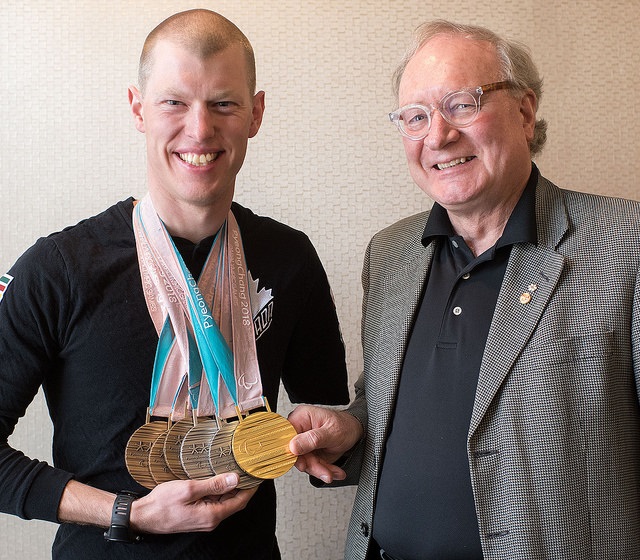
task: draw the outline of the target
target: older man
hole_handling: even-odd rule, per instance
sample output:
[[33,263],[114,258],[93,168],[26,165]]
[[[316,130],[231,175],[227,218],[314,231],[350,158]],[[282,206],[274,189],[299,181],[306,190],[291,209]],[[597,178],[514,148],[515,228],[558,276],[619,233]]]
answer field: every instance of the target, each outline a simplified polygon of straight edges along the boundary
[[[61,523],[52,552],[56,559],[280,559],[275,536],[275,494],[273,482],[253,471],[245,473],[230,462],[228,445],[213,446],[215,413],[225,427],[233,426],[238,411],[274,414],[260,405],[275,406],[281,380],[293,402],[348,403],[344,349],[326,275],[307,236],[232,202],[236,177],[243,163],[249,139],[259,131],[264,111],[264,92],[255,92],[255,68],[252,47],[237,27],[215,12],[195,10],[174,15],[154,29],[146,40],[140,61],[139,86],[128,91],[136,128],[146,136],[149,194],[139,201],[128,199],[73,227],[38,241],[0,281],[0,511],[29,519],[36,518]],[[6,442],[39,387],[43,386],[54,427],[53,466],[27,458]],[[192,418],[199,418],[195,439],[185,448],[189,432],[168,433],[169,425],[196,431]],[[206,451],[195,466],[186,459]],[[170,464],[170,450],[183,462]],[[218,457],[225,460],[204,471]]]
[[300,456],[298,467],[330,484],[359,483],[346,548],[346,559],[385,558],[406,560],[640,558],[640,203],[562,190],[543,177],[530,159],[543,147],[546,124],[536,119],[542,81],[526,49],[479,27],[436,21],[419,27],[414,44],[395,76],[400,108],[389,116],[402,133],[409,169],[415,182],[435,202],[431,211],[406,218],[375,235],[368,248],[363,271],[363,321],[364,373],[356,385],[356,400],[347,411],[337,412],[311,407],[299,407],[289,417],[301,433],[290,446]]

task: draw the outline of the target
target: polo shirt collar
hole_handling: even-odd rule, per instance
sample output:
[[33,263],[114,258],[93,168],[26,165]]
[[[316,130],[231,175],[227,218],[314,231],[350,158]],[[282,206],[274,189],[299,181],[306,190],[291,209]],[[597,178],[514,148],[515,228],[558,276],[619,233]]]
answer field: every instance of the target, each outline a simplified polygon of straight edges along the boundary
[[[539,172],[536,166],[532,162],[532,170],[526,186],[507,223],[502,235],[495,245],[495,249],[522,242],[537,243],[537,236],[535,206],[535,191],[538,180]],[[425,247],[432,241],[439,237],[456,237],[457,235],[452,226],[446,210],[440,205],[434,202],[425,227],[422,238],[422,242]]]

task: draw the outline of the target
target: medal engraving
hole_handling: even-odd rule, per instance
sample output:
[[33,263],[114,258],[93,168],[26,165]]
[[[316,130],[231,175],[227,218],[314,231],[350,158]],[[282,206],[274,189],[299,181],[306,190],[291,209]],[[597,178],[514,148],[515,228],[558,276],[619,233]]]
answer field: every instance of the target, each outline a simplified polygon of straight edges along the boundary
[[133,479],[141,485],[149,489],[154,488],[157,484],[151,473],[149,465],[149,456],[153,445],[157,439],[167,428],[167,421],[153,421],[145,424],[136,430],[130,438],[126,446],[125,453],[125,461],[127,468]]
[[238,489],[245,489],[255,487],[263,481],[248,474],[239,467],[233,455],[232,444],[233,433],[238,425],[238,421],[223,423],[219,431],[214,437],[210,445],[209,458],[211,466],[216,475],[228,472],[235,472],[239,477]]
[[161,433],[153,444],[149,454],[149,469],[152,477],[157,484],[177,479],[177,478],[170,469],[166,461],[164,449],[166,438],[169,431],[167,428],[162,434]]
[[258,412],[251,414],[241,421],[234,431],[232,442],[232,448],[235,459],[242,470],[255,477],[262,479],[274,479],[288,472],[295,463],[297,457],[290,452],[288,446],[289,442],[297,433],[295,429],[287,419],[273,412]]
[[189,418],[185,418],[172,425],[167,434],[164,445],[164,457],[167,465],[176,478],[181,479],[188,479],[189,477],[182,465],[180,452],[183,440],[187,434],[194,426],[193,421]]
[[211,477],[215,475],[209,461],[209,452],[212,441],[219,429],[218,421],[212,419],[199,420],[197,424],[191,428],[182,442],[180,455],[183,469],[187,474],[190,479],[201,479]]

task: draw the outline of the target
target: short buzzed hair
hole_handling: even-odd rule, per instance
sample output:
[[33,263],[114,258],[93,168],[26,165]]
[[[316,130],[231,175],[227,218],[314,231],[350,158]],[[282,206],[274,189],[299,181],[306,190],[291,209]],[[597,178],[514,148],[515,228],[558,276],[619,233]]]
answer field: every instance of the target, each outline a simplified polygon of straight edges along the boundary
[[195,9],[174,14],[163,21],[150,32],[145,41],[140,58],[138,72],[138,84],[140,91],[144,94],[145,87],[153,66],[153,51],[156,44],[162,40],[168,40],[186,48],[204,59],[223,50],[232,45],[239,44],[243,47],[246,56],[248,85],[251,93],[255,94],[256,84],[255,58],[252,46],[247,38],[236,25],[218,13],[203,9]]

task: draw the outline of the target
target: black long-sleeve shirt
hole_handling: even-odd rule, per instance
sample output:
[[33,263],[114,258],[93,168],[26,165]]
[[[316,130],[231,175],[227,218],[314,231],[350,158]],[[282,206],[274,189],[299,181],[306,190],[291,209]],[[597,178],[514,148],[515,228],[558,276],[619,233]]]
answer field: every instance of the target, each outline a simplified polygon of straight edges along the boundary
[[[125,466],[124,449],[131,434],[145,422],[157,336],[143,296],[131,219],[133,202],[130,198],[75,226],[38,241],[8,272],[13,278],[0,302],[0,511],[28,519],[35,518],[57,522],[57,508],[64,487],[71,478],[113,492],[125,489],[148,492],[133,481]],[[344,349],[327,278],[313,246],[304,234],[235,204],[233,208],[243,239],[247,264],[261,308],[253,310],[258,334],[256,342],[264,393],[274,410],[281,379],[292,402],[347,403],[348,393]],[[142,543],[131,545],[105,542],[101,528],[67,524],[60,526],[52,553],[55,559],[146,558],[266,559],[278,557],[275,541],[275,491],[272,482],[263,482],[246,509],[227,519],[214,532],[147,536]],[[29,458],[8,446],[7,439],[41,385],[43,387],[54,429],[53,452],[54,466]]]

